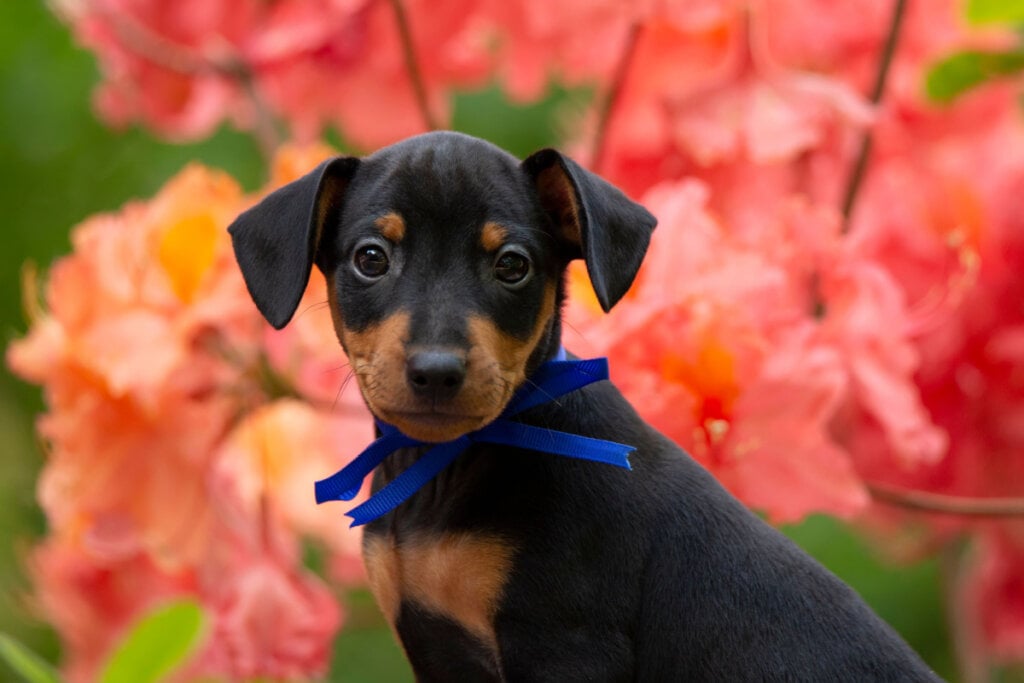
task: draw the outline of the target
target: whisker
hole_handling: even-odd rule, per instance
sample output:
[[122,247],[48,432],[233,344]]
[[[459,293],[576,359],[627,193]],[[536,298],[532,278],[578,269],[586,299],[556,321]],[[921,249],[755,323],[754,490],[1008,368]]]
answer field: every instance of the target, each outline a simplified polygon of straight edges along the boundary
[[325,300],[324,301],[311,304],[300,311],[295,315],[295,318],[298,318],[309,312],[329,307],[329,301]]
[[563,320],[562,322],[563,326],[567,328],[571,331],[580,339],[588,343],[591,343],[587,336],[573,325],[567,321]]
[[351,371],[341,383],[331,407],[332,411],[336,409],[339,402],[345,390],[352,380],[356,375],[355,371]]

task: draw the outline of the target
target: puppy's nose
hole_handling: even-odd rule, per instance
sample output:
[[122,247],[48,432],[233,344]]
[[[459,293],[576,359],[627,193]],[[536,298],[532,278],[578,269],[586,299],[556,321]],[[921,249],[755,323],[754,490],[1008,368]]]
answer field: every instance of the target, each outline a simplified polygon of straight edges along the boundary
[[414,393],[424,398],[429,397],[436,399],[448,399],[454,396],[462,386],[466,375],[466,365],[464,357],[456,353],[445,351],[418,351],[407,358],[407,380]]

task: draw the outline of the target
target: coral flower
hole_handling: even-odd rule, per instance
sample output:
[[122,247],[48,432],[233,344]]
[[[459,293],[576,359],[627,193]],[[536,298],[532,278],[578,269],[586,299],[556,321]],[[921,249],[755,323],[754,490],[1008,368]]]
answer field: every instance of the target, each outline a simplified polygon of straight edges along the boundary
[[[866,493],[846,453],[831,438],[829,424],[849,385],[840,354],[823,341],[807,314],[800,279],[769,251],[756,249],[729,235],[707,208],[707,188],[696,180],[658,186],[643,199],[661,221],[635,287],[606,319],[597,318],[585,302],[569,305],[569,322],[591,346],[609,353],[614,379],[646,419],[689,451],[742,500],[764,511],[775,521],[793,521],[815,510],[850,516],[867,505]],[[574,293],[581,288],[574,277]]]
[[[236,339],[256,319],[244,306],[245,291],[222,230],[241,204],[240,188],[226,176],[193,166],[174,179],[149,204],[131,204],[118,214],[98,217],[77,228],[72,239],[75,252],[54,266],[46,293],[49,309],[25,338],[11,345],[8,356],[12,370],[44,385],[50,410],[38,425],[49,445],[50,459],[40,481],[40,497],[53,528],[83,534],[98,552],[101,547],[114,554],[147,549],[172,565],[200,552],[207,513],[201,472],[207,467],[214,443],[223,436],[234,413],[233,403],[220,387],[239,379],[237,370],[215,351]],[[165,514],[168,509],[180,510],[185,517]]]
[[[296,569],[300,537],[320,538],[335,578],[349,583],[362,580],[358,537],[339,521],[337,511],[315,508],[312,481],[334,470],[371,438],[371,422],[354,392],[337,402],[343,376],[324,371],[345,366],[336,342],[326,351],[333,332],[326,309],[276,337],[253,306],[232,253],[227,225],[249,202],[234,181],[220,173],[193,165],[174,177],[151,201],[131,203],[119,212],[90,219],[72,233],[73,253],[54,264],[45,290],[47,310],[38,312],[28,335],[10,346],[7,359],[14,372],[43,385],[48,411],[38,422],[48,450],[37,494],[49,522],[51,538],[36,555],[36,599],[65,641],[66,670],[74,680],[91,680],[128,625],[162,596],[193,595],[213,614],[214,635],[193,667],[195,675],[295,677],[322,674],[342,612],[320,579]],[[277,163],[280,182],[308,171],[326,150],[289,148]],[[315,279],[306,298],[322,298],[324,282]]]
[[333,637],[340,624],[340,611],[334,597],[320,580],[306,572],[293,570],[261,554],[238,568],[226,591],[214,601],[215,627],[211,639],[213,647],[205,663],[211,670],[236,680],[263,678],[274,680],[295,680],[324,675],[329,663]]
[[335,570],[335,579],[350,583],[362,580],[363,574],[360,551],[362,532],[348,528],[336,506],[315,506],[312,493],[312,483],[339,469],[373,439],[372,420],[360,401],[359,409],[348,413],[316,409],[308,403],[293,399],[281,399],[249,413],[236,427],[219,453],[214,475],[216,489],[234,500],[252,517],[267,514],[276,515],[283,527],[321,542],[330,550],[329,561]]

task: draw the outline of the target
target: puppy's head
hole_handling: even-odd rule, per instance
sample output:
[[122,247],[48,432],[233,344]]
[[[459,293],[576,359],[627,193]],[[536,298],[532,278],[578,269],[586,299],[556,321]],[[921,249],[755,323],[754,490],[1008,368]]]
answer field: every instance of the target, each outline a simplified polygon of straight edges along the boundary
[[427,442],[449,441],[495,420],[527,375],[557,350],[560,342],[559,308],[564,270],[570,259],[583,258],[601,304],[607,311],[630,287],[648,244],[655,219],[618,190],[554,150],[541,150],[522,162],[486,142],[456,133],[429,133],[400,142],[365,158],[339,157],[325,162],[308,175],[276,191],[238,217],[229,229],[239,264],[255,304],[272,325],[281,329],[294,314],[314,262],[327,278],[330,307],[339,340],[349,356],[363,396],[372,413],[409,436]]

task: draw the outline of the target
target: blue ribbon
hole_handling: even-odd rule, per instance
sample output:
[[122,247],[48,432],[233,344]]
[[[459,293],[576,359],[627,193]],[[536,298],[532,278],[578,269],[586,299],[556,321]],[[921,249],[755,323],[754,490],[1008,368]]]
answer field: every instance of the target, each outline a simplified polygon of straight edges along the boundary
[[400,448],[433,445],[416,462],[364,502],[346,513],[353,518],[352,526],[364,525],[394,509],[442,471],[473,443],[486,443],[511,446],[573,458],[594,461],[631,469],[627,456],[635,449],[627,445],[524,424],[510,419],[520,413],[556,399],[594,382],[608,378],[607,358],[584,360],[567,360],[561,348],[556,359],[543,364],[514,396],[498,418],[486,426],[452,441],[439,444],[429,444],[410,438],[391,425],[377,421],[381,436],[341,470],[314,485],[317,504],[333,500],[351,500],[357,495],[366,476],[390,454]]

